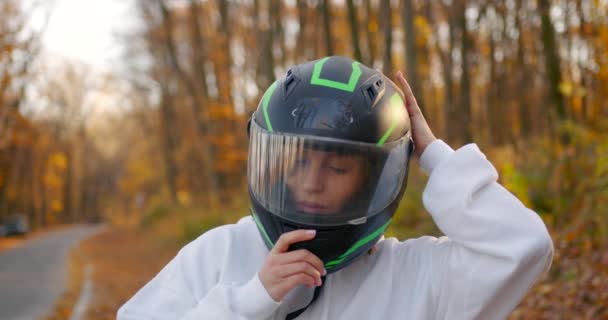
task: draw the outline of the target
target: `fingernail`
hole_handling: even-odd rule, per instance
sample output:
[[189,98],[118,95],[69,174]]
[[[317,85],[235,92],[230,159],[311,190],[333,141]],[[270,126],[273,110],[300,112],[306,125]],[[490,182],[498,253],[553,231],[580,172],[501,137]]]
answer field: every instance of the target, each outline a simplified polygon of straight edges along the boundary
[[306,235],[310,236],[314,236],[316,234],[316,230],[307,230],[306,233]]
[[324,277],[327,273],[326,269],[324,268],[323,267],[322,274]]

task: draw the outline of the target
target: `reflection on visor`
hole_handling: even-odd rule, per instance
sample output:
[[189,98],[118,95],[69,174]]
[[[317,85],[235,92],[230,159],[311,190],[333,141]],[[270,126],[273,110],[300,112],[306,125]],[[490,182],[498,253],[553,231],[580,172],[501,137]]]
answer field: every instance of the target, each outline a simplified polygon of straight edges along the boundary
[[269,211],[276,215],[295,222],[319,225],[332,225],[350,223],[362,223],[368,218],[380,212],[397,197],[404,181],[408,158],[409,136],[379,148],[374,144],[354,142],[310,136],[299,136],[267,132],[253,121],[251,128],[251,136],[248,166],[248,182],[255,199]]

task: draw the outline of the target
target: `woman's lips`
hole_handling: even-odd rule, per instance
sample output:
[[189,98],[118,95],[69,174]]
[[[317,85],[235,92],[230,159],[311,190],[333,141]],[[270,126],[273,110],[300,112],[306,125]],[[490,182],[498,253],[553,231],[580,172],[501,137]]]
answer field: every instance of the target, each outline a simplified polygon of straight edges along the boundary
[[313,203],[301,202],[297,202],[297,208],[302,211],[304,211],[310,213],[323,213],[326,211],[326,207],[319,204]]

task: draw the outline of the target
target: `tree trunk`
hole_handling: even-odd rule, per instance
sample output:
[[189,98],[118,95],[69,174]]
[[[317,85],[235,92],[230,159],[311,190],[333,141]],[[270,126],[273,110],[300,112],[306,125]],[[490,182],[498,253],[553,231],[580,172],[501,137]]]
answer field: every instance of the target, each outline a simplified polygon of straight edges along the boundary
[[538,0],[538,6],[541,17],[541,40],[543,44],[543,51],[545,58],[545,69],[547,74],[550,99],[554,107],[556,114],[558,120],[563,120],[566,116],[565,108],[563,98],[559,90],[559,85],[561,81],[561,71],[555,35],[555,31],[549,15],[551,5],[549,0]]
[[63,200],[64,205],[62,221],[64,223],[75,223],[75,213],[78,200],[78,195],[77,185],[74,183],[76,178],[75,167],[74,163],[75,155],[75,147],[73,143],[68,143],[65,152],[67,163],[65,175],[65,179],[63,191]]
[[[580,26],[579,36],[585,40],[588,40],[584,29],[587,24],[584,13],[582,7],[581,0],[576,0],[576,8],[577,14],[580,22]],[[591,81],[588,81],[589,73],[585,71],[586,67],[584,65],[583,59],[581,59],[577,62],[580,75],[581,73],[580,87],[588,91],[587,84]],[[589,109],[588,101],[589,103],[588,94],[586,94],[581,97],[581,116],[583,121],[587,121],[589,116]]]
[[298,19],[299,29],[298,36],[297,34],[298,39],[296,44],[295,59],[297,61],[301,59],[309,60],[310,56],[309,53],[311,50],[307,44],[306,37],[308,33],[308,8],[307,1],[303,0],[297,0]]
[[327,56],[332,56],[334,53],[332,32],[331,25],[331,18],[332,20],[330,9],[331,11],[331,6],[329,2],[331,0],[320,0],[320,4],[319,8],[322,17],[323,27],[323,31],[326,53]]
[[373,14],[373,10],[371,0],[364,0],[365,4],[365,16],[367,51],[366,64],[372,68],[376,59],[376,43],[375,39],[376,35],[376,29],[372,29],[377,27],[375,15]]
[[405,33],[404,41],[406,68],[406,75],[414,93],[423,114],[425,114],[425,106],[420,78],[418,72],[416,37],[416,32],[414,22],[415,12],[412,4],[412,0],[403,0],[401,9],[402,27]]
[[485,113],[487,116],[487,122],[488,142],[491,144],[497,144],[501,143],[498,131],[497,131],[501,126],[500,121],[504,120],[500,115],[500,110],[501,105],[497,98],[497,84],[498,80],[496,68],[495,54],[496,50],[496,43],[494,37],[494,32],[493,27],[490,27],[488,38],[489,48],[489,80],[487,90],[486,109]]
[[[259,0],[254,0],[254,21],[259,31],[258,36],[260,44],[259,49],[260,50],[257,56],[257,62],[256,79],[258,90],[261,93],[265,92],[266,88],[270,86],[274,80],[274,70],[275,66],[274,63],[272,46],[273,40],[273,28],[265,21],[259,21],[258,11],[259,9]],[[268,13],[270,17],[272,6],[268,6]]]
[[197,0],[190,0],[190,19],[191,17],[190,30],[191,41],[192,48],[193,64],[196,74],[195,78],[198,79],[198,87],[201,94],[201,99],[204,101],[208,100],[209,96],[209,90],[206,79],[207,77],[207,73],[205,68],[205,64],[208,59],[208,57],[205,46],[205,40],[201,32],[201,23],[199,17],[201,11]]
[[518,83],[517,83],[519,102],[520,134],[520,138],[524,139],[532,134],[532,116],[533,114],[531,108],[532,106],[529,102],[529,93],[528,89],[531,83],[529,76],[528,67],[525,58],[525,50],[523,38],[524,36],[524,32],[521,21],[522,0],[517,0],[516,3],[515,26],[518,31],[517,48],[517,64],[519,68],[517,75]]
[[390,0],[381,0],[380,5],[381,6],[379,20],[381,20],[382,24],[381,28],[384,36],[383,59],[383,73],[388,76],[392,75],[393,70],[392,57],[392,18],[390,4]]
[[462,61],[461,70],[460,87],[461,91],[460,95],[459,104],[460,109],[459,112],[460,116],[459,119],[461,130],[462,143],[468,143],[473,141],[471,121],[471,99],[470,76],[470,58],[469,53],[472,48],[472,41],[469,33],[467,29],[466,18],[466,3],[463,1],[459,1],[457,5],[458,9],[458,26],[461,32],[461,42],[460,51]]
[[[441,129],[448,142],[454,142],[453,139],[455,136],[454,124],[453,124],[456,114],[453,83],[453,61],[452,54],[455,42],[453,16],[451,13],[451,8],[444,4],[442,4],[442,9],[448,20],[448,48],[444,52],[437,41],[435,44],[435,51],[437,52],[441,62],[443,83],[445,87],[443,101]],[[435,17],[432,13],[429,17],[430,17],[431,24],[435,24]]]
[[361,50],[359,42],[359,32],[358,28],[359,24],[359,20],[357,14],[357,10],[354,4],[354,0],[347,0],[347,4],[348,16],[350,25],[351,41],[353,49],[354,58],[358,61],[363,61]]
[[282,20],[283,15],[282,11],[283,9],[282,5],[281,0],[271,0],[269,7],[269,16],[271,20],[272,39],[271,46],[271,51],[276,41],[280,50],[281,54],[279,58],[278,57],[281,66],[286,66],[287,62],[287,51],[285,43],[285,39],[283,31]]
[[177,165],[174,156],[176,149],[175,139],[171,129],[174,127],[175,123],[173,112],[170,101],[171,98],[165,84],[161,85],[162,89],[159,114],[162,150],[165,167],[165,177],[168,188],[169,188],[170,200],[173,204],[177,204]]

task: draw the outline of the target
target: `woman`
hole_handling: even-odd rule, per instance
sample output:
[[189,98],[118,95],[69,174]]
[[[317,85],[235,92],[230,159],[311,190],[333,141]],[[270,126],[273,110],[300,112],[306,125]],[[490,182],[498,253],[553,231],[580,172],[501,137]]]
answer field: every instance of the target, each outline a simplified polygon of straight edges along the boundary
[[[549,268],[553,252],[551,239],[541,219],[496,182],[497,171],[473,143],[455,151],[434,136],[422,114],[406,81],[399,72],[396,77],[405,94],[391,81],[379,72],[344,57],[328,57],[296,66],[267,90],[249,124],[250,143],[248,166],[248,180],[252,217],[210,230],[188,245],[152,280],[119,310],[118,319],[378,319],[504,319],[519,302],[540,274]],[[430,176],[422,202],[446,237],[424,237],[403,241],[382,238],[406,187],[409,158],[413,153]]]

